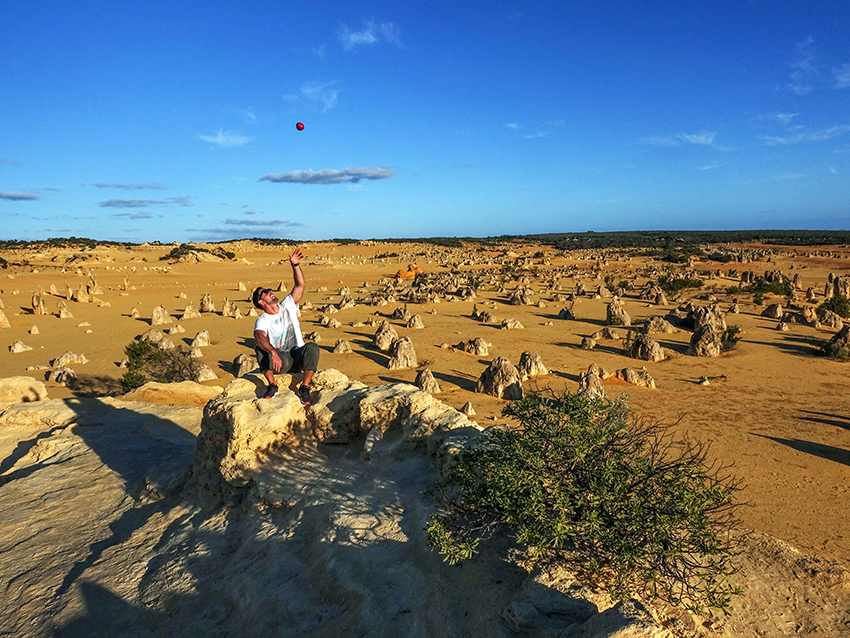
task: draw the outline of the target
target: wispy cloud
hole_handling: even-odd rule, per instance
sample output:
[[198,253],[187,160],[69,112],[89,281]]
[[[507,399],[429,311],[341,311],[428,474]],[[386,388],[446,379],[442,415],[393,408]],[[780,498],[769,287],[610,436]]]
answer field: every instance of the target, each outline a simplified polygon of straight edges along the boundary
[[267,220],[254,220],[226,219],[224,223],[228,225],[252,227],[304,227],[303,223],[279,219]]
[[149,219],[154,218],[152,214],[148,212],[140,212],[135,214],[127,213],[116,213],[111,215],[111,217],[121,217],[131,219]]
[[710,170],[715,168],[720,165],[716,162],[710,164],[696,167],[698,170],[705,171]]
[[508,123],[504,125],[505,127],[514,130],[519,130],[521,126],[517,123]]
[[680,141],[674,137],[666,136],[649,136],[639,140],[640,143],[653,146],[672,147],[680,146]]
[[782,125],[787,127],[791,125],[793,119],[799,115],[798,113],[776,113],[774,116]]
[[129,190],[166,190],[167,188],[161,184],[155,183],[126,184],[118,183],[108,184],[106,183],[93,183],[90,185],[100,189],[111,188]]
[[836,167],[830,165],[829,170],[832,174],[837,174],[838,172]]
[[327,81],[329,82],[311,83],[303,85],[300,90],[301,96],[308,102],[319,106],[324,113],[337,105],[339,91],[335,86],[339,83],[335,81]]
[[228,131],[226,132],[220,129],[216,136],[202,135],[198,135],[198,138],[203,141],[209,142],[217,145],[220,147],[229,147],[246,145],[251,142],[253,138],[248,137],[235,134]]
[[846,88],[850,87],[850,63],[846,63],[838,67],[832,68],[832,73],[834,80],[834,88]]
[[693,134],[689,134],[681,133],[678,135],[679,139],[691,144],[712,146],[714,144],[714,140],[717,134],[716,132],[703,131]]
[[254,113],[253,108],[249,107],[244,109],[238,109],[237,112],[247,121],[252,123],[256,122],[257,118],[256,114]]
[[340,170],[334,169],[323,169],[319,171],[307,170],[290,172],[278,174],[266,174],[258,180],[282,183],[323,184],[358,183],[361,179],[376,180],[387,179],[395,176],[395,172],[385,167],[366,168],[352,167]]
[[806,39],[796,44],[794,59],[790,66],[792,70],[789,74],[789,81],[788,88],[797,95],[805,95],[809,93],[813,90],[813,83],[818,74],[818,70],[815,64],[816,55],[813,38],[807,37]]
[[651,136],[640,139],[640,143],[654,146],[675,147],[685,144],[704,146],[710,146],[722,150],[729,150],[728,148],[720,146],[714,142],[718,132],[702,130],[696,133],[679,133],[674,135],[660,136]]
[[837,125],[825,130],[817,131],[803,131],[786,137],[772,136],[761,136],[761,138],[768,146],[786,145],[829,140],[842,135],[850,131],[850,125]]
[[13,166],[18,166],[21,164],[18,162],[10,159],[0,158],[0,164],[5,164]]
[[99,207],[122,208],[139,208],[160,205],[169,205],[192,206],[191,197],[187,196],[168,198],[164,200],[119,199],[110,199],[98,203]]
[[357,31],[352,31],[344,22],[340,27],[337,33],[338,40],[345,51],[351,51],[361,47],[377,45],[383,42],[401,47],[400,30],[391,22],[377,23],[373,20],[363,22],[363,28]]
[[0,192],[0,199],[11,201],[24,201],[39,200],[40,198],[38,195],[26,193],[16,192]]

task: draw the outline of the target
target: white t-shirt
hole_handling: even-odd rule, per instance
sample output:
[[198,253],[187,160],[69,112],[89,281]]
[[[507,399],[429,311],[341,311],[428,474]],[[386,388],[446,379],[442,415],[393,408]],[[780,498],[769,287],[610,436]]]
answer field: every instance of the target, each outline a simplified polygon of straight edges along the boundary
[[279,310],[277,314],[271,314],[264,312],[255,322],[255,331],[264,331],[274,349],[288,353],[292,348],[304,346],[304,342],[297,316],[298,306],[289,294],[279,304]]

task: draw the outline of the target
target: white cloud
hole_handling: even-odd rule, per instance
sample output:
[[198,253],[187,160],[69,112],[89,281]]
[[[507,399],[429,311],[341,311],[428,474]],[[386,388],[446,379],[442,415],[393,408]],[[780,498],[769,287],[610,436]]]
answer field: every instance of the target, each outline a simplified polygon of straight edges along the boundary
[[716,168],[719,164],[715,162],[710,164],[696,167],[698,170],[705,171],[710,170]]
[[673,147],[680,146],[684,143],[703,146],[710,146],[722,150],[731,150],[717,145],[714,142],[718,132],[706,131],[701,131],[693,134],[681,133],[669,136],[653,136],[642,138],[639,142],[643,144],[666,147]]
[[813,89],[812,83],[818,75],[818,69],[815,63],[815,51],[813,38],[809,37],[795,45],[795,58],[791,65],[792,70],[789,76],[790,82],[787,87],[797,95],[805,95],[811,92]]
[[359,47],[376,45],[383,42],[397,46],[401,46],[399,29],[391,22],[376,23],[373,19],[363,23],[363,28],[358,31],[352,31],[345,23],[341,25],[337,35],[339,41],[345,51],[351,51]]
[[785,145],[810,142],[825,141],[842,135],[850,131],[850,125],[837,125],[821,131],[806,131],[785,137],[773,136],[761,136],[761,139],[769,146]]
[[335,106],[338,100],[339,90],[333,87],[338,83],[334,81],[329,82],[309,84],[303,85],[300,90],[301,94],[308,102],[319,105],[321,108],[322,112],[326,112]]
[[786,127],[790,125],[793,119],[799,115],[798,113],[778,113],[774,115],[778,121]]
[[829,166],[829,171],[833,174],[837,174],[838,172],[836,168],[837,167],[832,166],[830,168]]
[[508,123],[504,125],[505,127],[514,130],[518,130],[520,127],[520,125],[516,123]]
[[218,145],[220,147],[229,147],[246,145],[252,141],[252,138],[238,135],[230,132],[226,132],[220,129],[217,135],[213,136],[203,135],[198,135],[198,139]]
[[835,80],[834,88],[846,88],[850,87],[850,63],[845,63],[839,67],[835,67],[832,69],[832,73]]
[[689,143],[699,145],[712,145],[717,134],[716,132],[702,131],[695,134],[690,134],[680,133],[677,137],[682,140]]
[[17,161],[9,159],[0,158],[0,164],[5,164],[13,166],[17,166],[21,165]]
[[358,183],[361,179],[377,180],[390,178],[395,176],[395,172],[385,167],[367,168],[352,167],[345,169],[323,169],[319,171],[307,170],[276,174],[266,174],[258,180],[281,183],[323,184]]

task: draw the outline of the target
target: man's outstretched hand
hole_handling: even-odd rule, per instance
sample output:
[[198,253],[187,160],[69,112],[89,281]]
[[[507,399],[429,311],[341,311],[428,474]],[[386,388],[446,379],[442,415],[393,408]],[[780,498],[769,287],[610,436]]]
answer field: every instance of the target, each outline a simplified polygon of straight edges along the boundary
[[294,266],[299,264],[303,258],[303,254],[299,246],[294,251],[289,257],[290,263]]

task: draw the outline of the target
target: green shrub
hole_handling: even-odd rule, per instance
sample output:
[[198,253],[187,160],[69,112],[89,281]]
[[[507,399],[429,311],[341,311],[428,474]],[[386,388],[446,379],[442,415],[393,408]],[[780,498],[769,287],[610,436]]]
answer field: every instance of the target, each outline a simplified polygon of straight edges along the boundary
[[635,593],[656,597],[700,612],[707,608],[728,609],[731,596],[739,591],[728,579],[734,570],[730,560],[737,552],[733,532],[738,523],[732,494],[740,488],[739,480],[726,474],[727,467],[708,462],[708,447],[698,442],[672,440],[668,427],[631,419],[622,397],[612,402],[567,393],[559,398],[529,397],[509,404],[502,413],[520,420],[520,427],[493,431],[489,443],[463,452],[455,468],[434,487],[440,508],[427,527],[429,543],[454,564],[477,554],[481,540],[501,527],[528,548],[533,559],[560,562],[573,571],[607,587],[616,598]]
[[790,279],[784,276],[782,282],[768,282],[761,277],[757,279],[755,283],[747,287],[746,290],[753,293],[762,295],[770,293],[779,296],[788,296],[792,294],[794,289]]
[[820,316],[827,310],[834,312],[843,318],[850,318],[850,300],[846,297],[842,295],[836,295],[819,305],[817,309],[817,315]]
[[731,325],[726,328],[721,336],[721,350],[724,352],[728,352],[735,349],[740,339],[741,328],[736,325]]
[[671,275],[663,275],[658,278],[658,286],[668,294],[673,294],[684,288],[699,288],[703,287],[704,283],[701,279],[693,279],[685,277],[674,277]]
[[187,354],[178,349],[160,350],[154,345],[146,341],[133,341],[123,349],[128,358],[127,372],[121,378],[122,386],[125,392],[135,389],[150,381],[154,381],[166,383],[189,380],[198,381],[199,364]]

